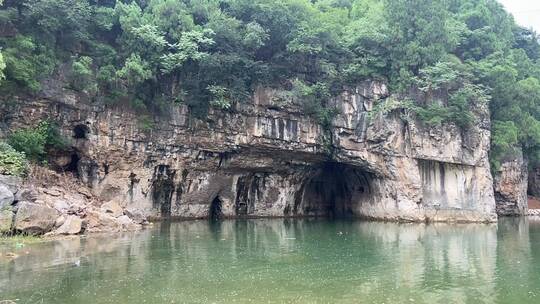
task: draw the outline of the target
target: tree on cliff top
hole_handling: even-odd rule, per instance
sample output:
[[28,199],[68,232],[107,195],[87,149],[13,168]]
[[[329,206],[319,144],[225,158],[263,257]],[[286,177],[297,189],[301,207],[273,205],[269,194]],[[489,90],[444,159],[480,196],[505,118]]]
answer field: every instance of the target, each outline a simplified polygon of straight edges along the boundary
[[40,90],[41,80],[55,73],[66,74],[73,89],[87,93],[97,102],[129,104],[145,117],[148,111],[161,112],[171,103],[186,103],[196,115],[204,117],[209,105],[229,110],[232,104],[243,101],[260,85],[290,88],[302,94],[306,109],[324,123],[331,119],[332,109],[328,109],[326,101],[346,87],[367,79],[379,79],[388,82],[392,92],[414,100],[410,109],[428,124],[454,123],[465,129],[473,122],[472,110],[480,103],[489,102],[492,119],[492,159],[495,167],[503,157],[513,154],[515,147],[522,147],[533,163],[540,150],[540,112],[539,108],[540,48],[537,35],[533,31],[519,27],[497,1],[491,0],[195,0],[5,0],[0,11],[1,44],[5,65],[5,78],[0,87],[4,95],[25,90],[31,93]]

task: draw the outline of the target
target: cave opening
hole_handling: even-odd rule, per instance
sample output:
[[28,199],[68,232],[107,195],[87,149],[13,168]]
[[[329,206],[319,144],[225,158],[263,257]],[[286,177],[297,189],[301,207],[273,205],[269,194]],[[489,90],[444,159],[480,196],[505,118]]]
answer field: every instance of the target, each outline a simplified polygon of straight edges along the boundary
[[172,200],[173,194],[175,187],[174,181],[176,173],[176,171],[171,169],[168,165],[159,165],[154,168],[153,180],[152,185],[152,195],[153,207],[159,211],[162,218],[167,218],[171,216]]
[[208,216],[211,221],[217,221],[223,218],[222,205],[222,201],[218,198],[220,197],[217,197],[211,202],[209,210],[209,216]]
[[81,159],[79,155],[76,153],[72,153],[70,157],[70,159],[69,163],[65,166],[64,171],[65,172],[69,172],[73,174],[73,176],[78,177],[79,177],[79,163]]
[[[311,216],[333,218],[349,218],[358,216],[358,211],[362,204],[369,202],[372,198],[372,174],[358,167],[346,164],[335,162],[325,162],[314,169],[303,182],[295,200],[293,215]],[[285,213],[291,213],[287,209]]]
[[73,129],[73,138],[76,139],[87,139],[88,137],[89,130],[88,126],[81,124],[77,124]]

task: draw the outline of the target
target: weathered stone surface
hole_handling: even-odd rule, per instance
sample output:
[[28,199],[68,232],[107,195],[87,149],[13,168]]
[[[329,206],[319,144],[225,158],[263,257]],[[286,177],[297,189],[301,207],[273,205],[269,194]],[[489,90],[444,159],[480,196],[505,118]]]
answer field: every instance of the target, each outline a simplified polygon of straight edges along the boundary
[[9,175],[0,175],[0,185],[3,185],[7,187],[12,193],[16,193],[22,183],[22,179],[20,177]]
[[63,200],[55,200],[53,205],[55,209],[59,212],[64,213],[68,211],[70,207],[69,203]]
[[4,185],[0,184],[0,210],[8,206],[10,207],[14,200],[14,194]]
[[130,208],[124,210],[125,215],[126,215],[134,222],[138,224],[142,224],[146,222],[146,220],[147,220],[145,215],[144,212],[138,209]]
[[14,228],[19,231],[30,234],[43,234],[50,231],[54,227],[58,214],[56,210],[45,205],[27,202],[18,202],[18,209],[15,217]]
[[[285,100],[279,90],[259,88],[251,100],[235,105],[234,111],[224,112],[211,109],[205,121],[192,117],[186,105],[173,105],[167,115],[159,118],[151,133],[138,130],[136,113],[87,104],[77,99],[77,94],[66,99],[62,92],[51,93],[48,98],[20,104],[7,121],[6,126],[28,125],[44,117],[55,117],[64,133],[71,134],[77,125],[83,124],[89,128],[90,138],[74,142],[74,150],[80,151],[79,172],[81,178],[98,198],[124,204],[127,209],[139,209],[145,214],[158,217],[267,216],[337,215],[392,220],[417,221],[494,221],[496,217],[493,184],[488,161],[489,141],[489,114],[486,106],[478,106],[474,125],[465,132],[451,125],[428,127],[412,119],[404,119],[399,111],[375,115],[372,110],[382,103],[396,101],[383,83],[366,82],[331,101],[339,111],[330,129],[325,129],[291,102]],[[85,219],[91,228],[102,229],[104,224],[119,225],[114,217],[123,215],[116,207],[110,214],[90,212]]]
[[61,226],[65,223],[66,217],[66,215],[61,215],[56,219],[54,227],[55,226],[57,228]]
[[67,216],[65,222],[53,233],[58,234],[71,235],[80,233],[82,229],[82,224],[83,222],[78,216],[72,215]]
[[494,187],[496,203],[497,213],[503,216],[518,216],[527,215],[528,211],[528,196],[527,198],[528,173],[527,162],[525,161],[520,153],[517,157],[505,160],[501,165],[500,170],[495,174],[494,181]]
[[0,209],[0,233],[3,233],[8,232],[11,230],[13,219],[13,215],[14,215],[11,209]]
[[35,202],[38,198],[38,192],[33,188],[21,188],[15,195],[15,201],[22,201]]
[[83,220],[87,231],[92,232],[111,232],[118,231],[122,230],[122,226],[118,219],[112,216],[108,213],[105,213],[101,211],[95,210],[87,210],[86,216]]
[[122,215],[123,215],[123,211],[122,207],[116,202],[114,201],[110,201],[105,203],[101,206],[102,211],[109,214],[114,217],[118,217]]
[[42,191],[47,194],[51,196],[58,197],[62,195],[63,193],[63,191],[57,187],[52,187],[54,188],[47,189],[43,189]]

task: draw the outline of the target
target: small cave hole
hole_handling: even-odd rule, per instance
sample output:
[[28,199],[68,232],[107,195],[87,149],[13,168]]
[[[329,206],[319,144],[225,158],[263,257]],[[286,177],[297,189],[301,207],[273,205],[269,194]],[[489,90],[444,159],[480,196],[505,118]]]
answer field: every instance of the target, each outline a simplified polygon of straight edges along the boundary
[[88,126],[81,124],[77,125],[73,128],[73,138],[76,139],[88,139],[88,134],[90,130],[89,130]]
[[210,205],[209,214],[209,219],[212,221],[217,221],[223,218],[222,207],[222,201],[218,198],[220,197],[216,197],[211,203]]

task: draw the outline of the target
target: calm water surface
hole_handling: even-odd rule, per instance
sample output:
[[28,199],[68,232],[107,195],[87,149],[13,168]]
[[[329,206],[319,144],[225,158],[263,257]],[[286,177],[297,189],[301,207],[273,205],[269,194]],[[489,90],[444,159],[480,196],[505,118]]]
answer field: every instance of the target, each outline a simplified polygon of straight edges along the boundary
[[2,257],[7,251],[19,254],[16,259],[0,258],[0,299],[18,299],[16,303],[540,303],[540,222],[524,219],[504,219],[493,225],[394,224],[376,222],[266,219],[227,221],[212,224],[202,221],[158,224],[142,232],[108,236],[97,236],[44,242],[19,248],[0,246]]

